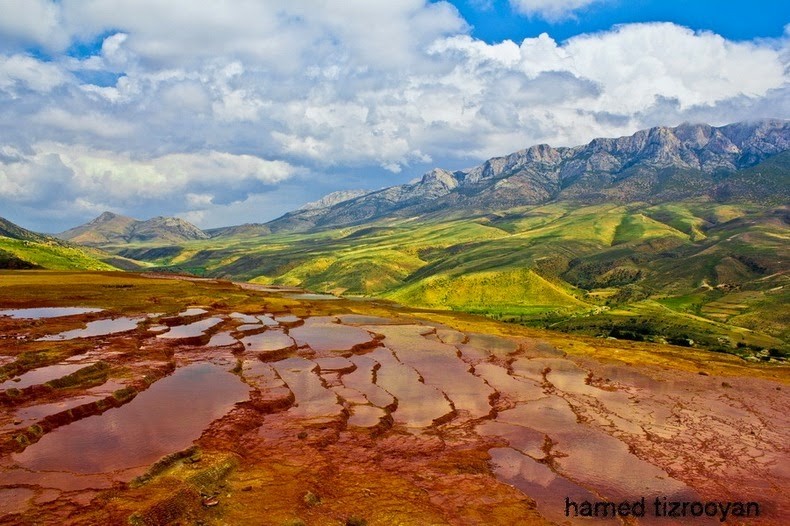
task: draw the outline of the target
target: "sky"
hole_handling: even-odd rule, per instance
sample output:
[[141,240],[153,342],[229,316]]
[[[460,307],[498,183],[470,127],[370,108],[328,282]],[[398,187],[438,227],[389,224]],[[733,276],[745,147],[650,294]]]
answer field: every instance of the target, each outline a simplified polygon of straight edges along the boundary
[[434,167],[458,170],[541,142],[561,147],[583,144],[596,137],[624,136],[652,126],[699,122],[717,125],[760,118],[790,118],[790,2],[767,0],[461,0],[455,1],[393,0],[212,0],[0,0],[0,216],[39,232],[61,232],[108,210],[140,219],[175,214],[204,228],[270,220],[334,190],[373,189],[408,182]]

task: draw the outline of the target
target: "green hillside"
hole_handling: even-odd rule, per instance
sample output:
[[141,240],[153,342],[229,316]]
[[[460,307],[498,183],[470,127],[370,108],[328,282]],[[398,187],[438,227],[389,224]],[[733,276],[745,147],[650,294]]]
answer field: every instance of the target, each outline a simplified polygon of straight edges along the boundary
[[[35,233],[18,226],[7,220],[0,218],[0,268],[9,269],[85,270],[117,270],[117,266],[101,260],[111,261],[119,259],[97,250],[66,243],[51,237]],[[134,266],[133,262],[128,262],[126,266],[130,268]]]
[[435,309],[450,309],[491,314],[495,313],[513,315],[540,313],[547,311],[556,312],[569,312],[589,307],[577,298],[568,287],[552,283],[529,268],[497,271],[477,272],[459,275],[438,274],[404,285],[383,296],[405,304]]
[[117,270],[116,267],[102,261],[82,248],[63,245],[53,241],[29,241],[0,237],[0,267],[5,268],[42,268],[52,270]]
[[308,233],[227,236],[172,245],[133,242],[108,249],[123,256],[150,261],[159,269],[279,285],[299,286],[319,292],[380,297],[417,307],[473,312],[508,321],[600,336],[675,343],[751,355],[766,348],[775,355],[788,351],[787,313],[788,208],[753,204],[725,204],[703,199],[672,203],[588,204],[567,201],[502,210],[454,220],[440,214],[404,219],[386,219],[360,226],[333,228]]

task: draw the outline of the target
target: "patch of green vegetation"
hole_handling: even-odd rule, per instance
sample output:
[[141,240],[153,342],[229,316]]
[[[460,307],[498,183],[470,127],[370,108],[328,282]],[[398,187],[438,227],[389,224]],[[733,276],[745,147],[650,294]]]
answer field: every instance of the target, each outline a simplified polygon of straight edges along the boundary
[[712,294],[717,295],[716,293],[711,291],[712,292],[701,292],[678,296],[662,298],[657,299],[657,302],[670,309],[680,312],[684,312],[699,313],[701,306],[707,301],[709,301],[709,296]]
[[575,310],[587,307],[584,303],[573,296],[569,288],[554,284],[528,269],[516,269],[512,270],[480,272],[455,276],[435,275],[405,286],[385,294],[384,297],[406,304],[435,309],[451,309],[477,312],[494,310],[498,311],[517,310],[522,307],[523,311],[548,310]]
[[99,385],[103,383],[107,380],[110,366],[105,362],[101,361],[78,370],[73,373],[58,379],[52,380],[45,384],[57,389],[62,389],[78,387],[87,387],[93,385]]
[[0,236],[0,259],[10,263],[2,268],[22,268],[26,265],[30,268],[43,268],[51,270],[114,270],[114,267],[89,254],[86,249],[66,245],[49,239],[35,240],[14,239]]
[[705,230],[712,225],[710,222],[694,214],[693,210],[689,207],[672,203],[667,203],[659,205],[653,206],[645,210],[645,214],[652,219],[670,226],[675,229],[689,236],[692,241],[700,241],[706,239]]
[[664,223],[656,221],[641,213],[626,214],[616,229],[612,243],[614,245],[653,238],[669,236],[674,236],[682,238],[688,237],[688,235]]
[[662,342],[676,345],[700,347],[712,350],[737,353],[740,344],[759,349],[775,348],[780,349],[788,347],[782,339],[760,332],[710,319],[690,313],[684,313],[671,310],[657,301],[645,300],[628,305],[627,308],[600,311],[583,315],[560,319],[544,324],[545,327],[595,336],[642,341]]

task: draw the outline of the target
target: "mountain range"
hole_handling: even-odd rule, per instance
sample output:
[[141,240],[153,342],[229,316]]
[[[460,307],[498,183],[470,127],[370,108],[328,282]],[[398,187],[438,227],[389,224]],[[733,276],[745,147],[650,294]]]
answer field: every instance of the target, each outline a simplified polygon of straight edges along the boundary
[[790,148],[790,122],[775,120],[766,120],[749,123],[738,123],[718,128],[700,124],[686,124],[675,128],[657,127],[617,139],[596,139],[585,145],[571,148],[553,148],[547,145],[538,145],[501,157],[493,158],[474,168],[453,172],[437,168],[428,172],[416,183],[401,185],[362,194],[350,193],[291,212],[267,224],[271,231],[307,231],[313,228],[354,224],[387,216],[405,217],[445,210],[459,210],[466,213],[538,204],[554,200],[571,199],[587,202],[669,201],[694,196],[704,196],[719,200],[737,196],[756,199],[770,197],[786,201],[788,191],[787,176],[778,181],[756,181],[754,177],[738,177],[738,171],[755,165]]
[[554,148],[547,145],[536,145],[502,157],[496,157],[467,170],[452,171],[436,168],[423,175],[417,182],[371,191],[358,190],[334,192],[265,224],[250,224],[203,230],[181,219],[162,217],[141,221],[107,212],[87,223],[58,234],[60,238],[86,245],[102,246],[151,241],[170,243],[237,235],[262,235],[281,232],[306,232],[313,229],[358,224],[388,217],[407,217],[446,211],[460,215],[566,200],[588,203],[641,201],[655,203],[703,196],[716,201],[770,199],[780,204],[788,201],[788,173],[763,175],[763,171],[742,172],[790,148],[790,121],[764,120],[717,127],[701,124],[685,124],[674,128],[656,127],[625,137],[596,139],[583,146]]
[[162,217],[144,221],[108,213],[59,235],[63,239],[104,250],[103,262],[123,267],[139,263],[161,270],[308,288],[317,291],[385,298],[416,307],[467,311],[519,323],[602,336],[670,342],[750,355],[763,348],[779,354],[790,351],[787,322],[790,203],[790,122],[765,120],[717,127],[687,124],[673,128],[657,127],[620,138],[600,139],[572,148],[536,145],[462,171],[433,169],[414,182],[373,191],[336,192],[269,222],[202,230],[182,220]]

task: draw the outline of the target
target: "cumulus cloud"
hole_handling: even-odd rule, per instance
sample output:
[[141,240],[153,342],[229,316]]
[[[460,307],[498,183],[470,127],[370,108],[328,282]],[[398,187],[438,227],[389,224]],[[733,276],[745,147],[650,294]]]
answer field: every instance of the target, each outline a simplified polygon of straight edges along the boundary
[[[0,201],[6,199],[32,206],[47,203],[60,203],[73,208],[77,214],[107,209],[124,210],[149,202],[169,203],[172,212],[205,207],[212,204],[246,199],[249,195],[281,182],[297,174],[299,170],[283,161],[271,161],[248,155],[235,155],[213,151],[189,154],[172,154],[146,159],[137,159],[128,155],[78,146],[55,143],[34,144],[32,154],[7,146],[0,151]],[[189,189],[202,189],[191,193]]]
[[132,124],[115,119],[109,116],[97,113],[79,114],[73,114],[58,108],[46,108],[32,117],[33,121],[44,125],[75,133],[84,133],[97,136],[114,138],[127,136],[134,132],[135,128]]
[[45,63],[25,55],[16,54],[9,56],[0,55],[0,89],[10,95],[16,97],[21,95],[26,91],[46,93],[67,82],[69,78],[68,74],[61,68],[55,65]]
[[[419,0],[324,3],[287,0],[220,2],[114,0],[31,1],[0,4],[4,11],[21,15],[0,19],[0,123],[4,131],[0,152],[0,206],[8,207],[17,202],[44,205],[49,197],[35,186],[58,187],[73,215],[86,215],[100,205],[130,213],[135,206],[161,214],[194,212],[206,224],[237,216],[232,207],[250,214],[241,221],[264,221],[279,206],[292,208],[320,196],[311,193],[333,181],[330,190],[402,182],[435,165],[460,168],[534,144],[575,145],[597,136],[627,135],[641,128],[701,119],[716,125],[743,118],[789,117],[790,33],[774,41],[732,42],[712,32],[698,32],[669,23],[630,24],[560,42],[548,35],[490,44],[471,37],[468,25],[450,3]],[[514,8],[545,17],[565,15],[591,2],[514,0]],[[77,42],[94,51],[88,56],[70,56],[66,50]],[[371,184],[343,183],[348,173],[367,174]],[[33,57],[24,51],[34,44],[49,50],[50,58]],[[290,183],[296,174],[305,178],[301,197]],[[262,201],[278,205],[254,208]]]
[[510,4],[516,11],[526,15],[539,17],[552,22],[572,17],[575,12],[596,3],[602,2],[604,0],[510,0]]
[[0,43],[16,47],[25,47],[31,45],[38,45],[50,50],[62,49],[68,45],[69,40],[68,31],[63,26],[61,18],[62,9],[57,3],[46,0],[26,0],[22,2],[15,0],[0,0],[0,12],[5,13],[0,19]]

